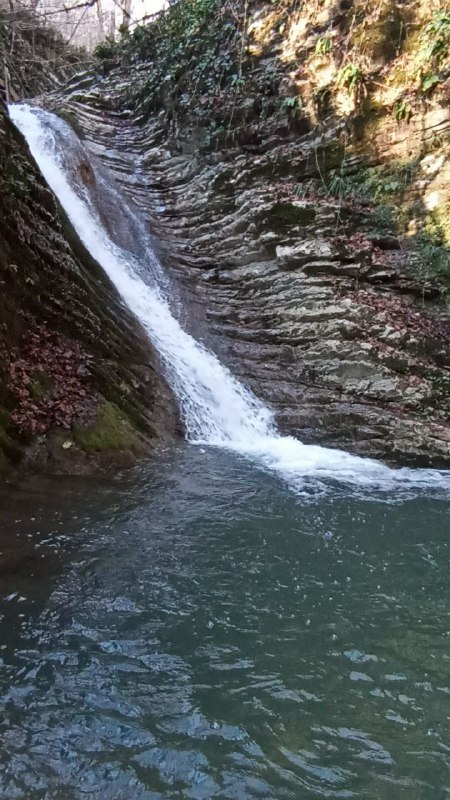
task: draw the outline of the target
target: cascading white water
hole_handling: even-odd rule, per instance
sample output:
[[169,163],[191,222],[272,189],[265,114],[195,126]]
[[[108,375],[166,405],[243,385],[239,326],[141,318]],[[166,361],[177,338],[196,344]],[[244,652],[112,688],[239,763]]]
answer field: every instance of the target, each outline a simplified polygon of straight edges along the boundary
[[[221,364],[216,356],[184,331],[172,314],[161,287],[161,268],[151,250],[148,237],[142,224],[137,225],[138,236],[142,239],[131,252],[115,244],[109,235],[87,191],[67,167],[69,148],[78,161],[82,146],[69,126],[57,116],[23,104],[10,106],[11,118],[23,134],[42,172],[61,203],[85,246],[100,264],[116,287],[126,304],[140,321],[162,358],[168,379],[178,399],[188,439],[193,442],[224,447],[252,457],[267,468],[283,476],[292,487],[301,488],[308,477],[316,479],[328,478],[352,484],[377,486],[389,488],[395,485],[441,485],[449,483],[449,473],[431,470],[391,469],[373,460],[356,457],[342,451],[302,444],[299,440],[278,434],[271,411],[256,398]],[[117,214],[124,213],[130,218],[133,213],[121,196]],[[152,273],[152,283],[141,276],[150,269]],[[142,263],[143,253],[147,255],[147,264]]]

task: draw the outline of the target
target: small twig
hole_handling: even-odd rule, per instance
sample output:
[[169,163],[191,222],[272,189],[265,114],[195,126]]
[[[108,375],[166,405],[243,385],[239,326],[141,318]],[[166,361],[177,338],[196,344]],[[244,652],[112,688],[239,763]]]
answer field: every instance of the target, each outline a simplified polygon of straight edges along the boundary
[[4,65],[4,77],[5,95],[6,103],[9,104],[10,102],[9,81],[9,72],[6,63]]

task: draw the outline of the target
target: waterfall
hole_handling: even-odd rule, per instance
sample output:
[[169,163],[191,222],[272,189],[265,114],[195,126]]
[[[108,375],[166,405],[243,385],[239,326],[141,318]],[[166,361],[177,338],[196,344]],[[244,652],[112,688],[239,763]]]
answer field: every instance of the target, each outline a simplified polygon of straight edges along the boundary
[[[358,485],[370,485],[385,488],[402,485],[440,485],[447,483],[449,473],[432,470],[392,469],[374,460],[360,458],[338,450],[303,444],[296,438],[279,434],[271,411],[236,379],[217,357],[185,331],[171,312],[163,270],[154,253],[144,224],[114,187],[105,188],[108,205],[114,205],[114,224],[132,228],[131,242],[125,247],[113,240],[93,192],[80,180],[77,168],[81,160],[91,166],[82,144],[68,124],[56,115],[24,104],[10,106],[10,117],[25,137],[37,163],[89,252],[105,271],[127,305],[141,323],[161,357],[167,378],[178,400],[187,438],[191,442],[227,448],[253,459],[263,467],[280,475],[294,488],[301,490],[309,477],[315,480],[328,479]],[[96,176],[96,184],[104,186],[104,178]]]

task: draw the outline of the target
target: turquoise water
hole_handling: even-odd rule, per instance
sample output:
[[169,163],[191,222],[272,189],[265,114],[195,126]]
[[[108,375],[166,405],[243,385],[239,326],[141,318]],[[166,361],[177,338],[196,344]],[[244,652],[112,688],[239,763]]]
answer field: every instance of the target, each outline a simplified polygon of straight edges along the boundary
[[280,481],[230,453],[184,446],[161,453],[152,463],[109,481],[31,481],[24,489],[0,493],[0,797],[51,800],[155,800],[173,798],[244,800],[299,798],[366,798],[380,800],[404,797],[432,800],[450,797],[450,593],[449,570],[450,500],[434,495],[372,496],[330,485],[328,493],[295,495]]

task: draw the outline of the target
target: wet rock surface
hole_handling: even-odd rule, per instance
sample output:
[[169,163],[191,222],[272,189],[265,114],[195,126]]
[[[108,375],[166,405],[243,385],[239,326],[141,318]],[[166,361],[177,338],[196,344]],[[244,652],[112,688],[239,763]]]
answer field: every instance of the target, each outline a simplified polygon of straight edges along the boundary
[[12,466],[20,464],[36,471],[79,473],[131,462],[157,439],[174,434],[177,428],[175,405],[170,391],[162,378],[158,357],[132,315],[123,306],[114,288],[84,247],[41,176],[22,137],[14,127],[3,106],[0,110],[0,156],[3,166],[0,182],[0,211],[2,222],[0,233],[0,351],[0,473],[10,477]]
[[[161,439],[179,434],[176,404],[161,372],[158,354],[151,349],[147,337],[123,303],[98,264],[91,258],[41,175],[24,140],[10,120],[5,103],[60,86],[88,59],[86,53],[72,49],[60,35],[44,25],[34,10],[11,9],[0,12],[0,55],[3,63],[0,84],[0,479],[15,480],[25,471],[75,474],[96,472],[130,464]],[[80,179],[88,184],[93,179],[89,164],[79,163]]]

